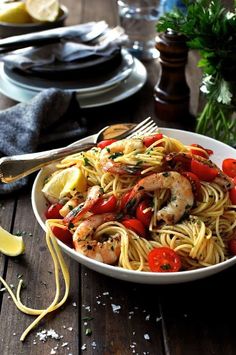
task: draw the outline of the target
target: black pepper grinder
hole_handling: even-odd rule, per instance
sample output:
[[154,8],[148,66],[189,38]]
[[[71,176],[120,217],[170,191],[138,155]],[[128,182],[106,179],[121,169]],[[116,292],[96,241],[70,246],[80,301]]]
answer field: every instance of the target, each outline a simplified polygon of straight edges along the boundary
[[187,48],[185,37],[171,30],[167,30],[165,33],[161,33],[157,38],[156,43],[156,47],[160,53],[159,61],[160,63],[160,72],[159,79],[154,89],[155,109],[157,117],[161,120],[176,121],[186,121],[191,116],[189,111],[190,99],[190,90],[187,84],[185,74],[185,68],[187,63],[188,53],[188,46]]

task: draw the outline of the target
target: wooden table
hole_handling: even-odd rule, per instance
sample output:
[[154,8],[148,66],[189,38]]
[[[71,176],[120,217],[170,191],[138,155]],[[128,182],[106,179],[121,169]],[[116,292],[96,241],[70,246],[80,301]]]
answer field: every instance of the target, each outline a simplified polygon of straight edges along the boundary
[[[19,340],[22,332],[32,322],[32,317],[25,315],[18,311],[6,292],[0,292],[0,354],[6,355],[27,354],[85,354],[124,355],[128,354],[207,355],[236,354],[236,341],[234,325],[236,310],[234,305],[235,295],[233,289],[236,272],[236,266],[220,274],[203,280],[185,284],[156,286],[127,283],[103,276],[90,270],[66,257],[66,261],[70,269],[71,279],[71,286],[69,298],[63,309],[49,316],[34,329],[23,344]],[[32,176],[28,188],[13,195],[0,200],[0,224],[6,229],[13,232],[24,231],[26,251],[22,257],[10,258],[0,255],[0,273],[15,289],[22,274],[26,287],[23,291],[23,302],[32,307],[46,307],[51,301],[54,294],[54,279],[52,262],[45,242],[44,233],[36,221],[32,209],[30,196],[32,183],[35,176]],[[153,90],[158,74],[158,61],[145,63],[148,73],[148,81],[140,92],[132,97],[116,104],[88,110],[83,113],[94,130],[112,122],[139,121],[150,115],[155,119],[160,126],[185,128],[181,122],[162,122],[157,119],[154,112]],[[91,20],[106,20],[110,25],[117,24],[116,1],[102,0],[78,1],[64,0],[64,4],[68,6],[70,13],[67,24],[74,24]],[[194,113],[197,108],[197,97],[199,76],[196,69],[196,59],[194,54],[190,53],[188,68],[188,79],[192,92],[191,106]],[[53,329],[60,336],[60,340],[49,338],[43,343],[36,334],[43,329]],[[16,103],[1,94],[0,99],[1,110]],[[120,306],[119,313],[113,312],[112,304]]]

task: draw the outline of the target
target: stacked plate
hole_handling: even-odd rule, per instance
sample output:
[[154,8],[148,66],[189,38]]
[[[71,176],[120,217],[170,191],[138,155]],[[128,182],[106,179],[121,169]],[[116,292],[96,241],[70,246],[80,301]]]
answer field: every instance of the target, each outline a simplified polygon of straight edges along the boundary
[[1,63],[0,70],[0,91],[7,96],[19,102],[24,102],[29,100],[42,90],[47,88],[54,87],[61,89],[76,91],[80,101],[81,107],[87,108],[105,105],[119,101],[132,95],[142,88],[146,80],[147,76],[146,70],[142,63],[125,50],[121,49],[114,52],[111,56],[105,57],[101,57],[91,56],[89,59],[66,63],[57,62],[39,67],[34,67],[27,71],[23,71],[18,69],[13,69]]

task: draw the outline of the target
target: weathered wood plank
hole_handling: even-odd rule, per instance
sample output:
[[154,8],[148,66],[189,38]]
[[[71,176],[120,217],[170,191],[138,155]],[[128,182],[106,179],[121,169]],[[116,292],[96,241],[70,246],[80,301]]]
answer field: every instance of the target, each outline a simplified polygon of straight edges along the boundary
[[[18,311],[6,292],[4,295],[0,317],[0,332],[1,336],[0,343],[0,353],[7,354],[14,354],[14,349],[18,349],[19,353],[24,354],[37,354],[48,353],[49,347],[56,347],[61,348],[62,354],[71,352],[76,353],[77,349],[77,337],[78,321],[77,312],[72,304],[74,302],[78,303],[78,264],[66,258],[70,268],[71,280],[71,286],[70,297],[63,310],[47,317],[29,336],[23,344],[18,341],[22,333],[36,317],[25,315]],[[53,264],[45,242],[44,233],[35,220],[31,206],[30,197],[28,193],[19,200],[15,219],[14,230],[24,231],[24,239],[26,247],[25,254],[18,258],[9,260],[6,277],[6,281],[14,286],[14,292],[21,276],[23,280],[26,286],[22,293],[22,299],[29,307],[36,308],[44,308],[48,306],[53,299],[55,292]],[[42,343],[36,335],[38,331],[43,328],[48,329],[53,328],[60,336],[64,336],[59,340],[49,339],[46,343]],[[63,344],[68,342],[64,350]]]
[[[81,313],[82,320],[81,329],[81,343],[87,350],[86,354],[127,354],[136,353],[140,354],[151,353],[155,348],[155,353],[160,355],[164,353],[162,347],[162,333],[160,316],[158,306],[158,287],[128,283],[111,278],[106,277],[83,267],[81,286],[82,290],[81,296],[83,301]],[[86,335],[86,329],[91,329],[92,333],[90,336]]]

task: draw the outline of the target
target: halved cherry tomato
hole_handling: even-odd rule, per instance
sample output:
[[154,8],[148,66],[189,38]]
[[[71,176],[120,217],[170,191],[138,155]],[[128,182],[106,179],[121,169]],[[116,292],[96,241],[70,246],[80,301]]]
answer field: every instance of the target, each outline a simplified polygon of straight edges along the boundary
[[146,232],[145,227],[142,222],[135,218],[130,218],[128,219],[123,219],[121,223],[128,229],[130,229],[136,233],[140,236],[144,238],[146,237]]
[[136,218],[142,222],[146,227],[149,227],[153,212],[150,210],[143,212],[150,207],[150,204],[148,200],[142,200],[138,205],[136,211]]
[[65,244],[69,246],[69,247],[73,247],[72,239],[72,235],[70,231],[65,227],[61,226],[61,227],[56,226],[52,226],[51,229],[56,238],[57,238]]
[[98,143],[97,146],[98,147],[102,149],[117,141],[116,139],[106,139],[108,140],[104,140]]
[[196,174],[186,171],[188,172],[182,172],[181,174],[184,176],[190,181],[192,188],[194,194],[197,199],[200,197],[200,191],[201,187],[200,180]]
[[229,251],[231,255],[236,255],[236,232],[234,232],[229,241],[228,244]]
[[222,164],[222,169],[225,174],[233,178],[236,177],[236,159],[228,158],[229,159],[225,159]]
[[216,168],[212,167],[211,167],[206,163],[201,162],[195,159],[192,159],[191,162],[191,172],[198,176],[200,180],[211,182],[218,174],[218,170]]
[[62,219],[63,217],[61,216],[59,212],[60,210],[63,206],[62,204],[58,203],[50,205],[46,212],[45,213],[45,217],[48,219]]
[[213,151],[209,149],[207,149],[198,144],[191,144],[192,148],[193,147],[201,148],[203,150],[201,151],[197,149],[190,149],[192,154],[197,155],[202,157],[207,158],[214,153],[213,152]]
[[101,214],[110,212],[114,211],[116,207],[117,201],[116,197],[113,195],[112,195],[107,199],[99,198],[97,202],[96,202],[90,210],[92,213],[97,214]]
[[156,272],[176,272],[180,270],[181,266],[181,262],[180,258],[173,249],[172,249],[168,247],[159,247],[161,248],[156,248],[152,249],[150,253],[148,255],[148,260],[149,266],[151,271]]
[[159,133],[161,134],[157,134],[150,136],[148,136],[143,139],[143,142],[146,147],[148,147],[154,143],[155,142],[163,138],[163,134]]

